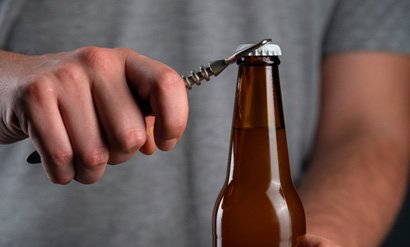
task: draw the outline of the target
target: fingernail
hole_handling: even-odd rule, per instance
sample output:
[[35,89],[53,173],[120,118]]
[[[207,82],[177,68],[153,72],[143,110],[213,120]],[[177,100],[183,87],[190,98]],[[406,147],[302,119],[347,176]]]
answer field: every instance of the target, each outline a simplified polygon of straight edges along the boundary
[[159,148],[163,151],[167,151],[173,148],[176,144],[178,140],[179,139],[176,138],[168,140],[163,140],[158,144],[158,148]]
[[152,137],[154,134],[154,128],[152,127],[148,127],[147,130],[147,135],[148,137]]

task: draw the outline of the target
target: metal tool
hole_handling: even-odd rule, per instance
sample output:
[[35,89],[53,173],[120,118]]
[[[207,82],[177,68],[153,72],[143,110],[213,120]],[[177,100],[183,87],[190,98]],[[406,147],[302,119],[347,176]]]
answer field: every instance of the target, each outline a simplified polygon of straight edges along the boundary
[[218,75],[231,64],[236,62],[239,58],[246,55],[251,52],[268,43],[271,42],[271,39],[264,39],[256,44],[245,48],[241,50],[236,52],[232,55],[227,58],[211,62],[206,66],[200,66],[199,71],[191,71],[191,74],[188,76],[182,76],[185,82],[186,89],[191,89],[193,85],[201,85],[201,81],[205,80],[208,81],[210,80],[210,76],[216,76]]
[[[271,39],[264,39],[259,42],[236,52],[230,56],[224,59],[218,60],[211,62],[206,66],[200,66],[199,71],[191,71],[191,75],[187,76],[182,75],[182,79],[185,81],[185,85],[187,89],[192,89],[192,85],[201,85],[201,81],[205,80],[209,81],[211,76],[217,76],[231,64],[235,63],[239,58],[246,55],[262,46],[271,42]],[[41,163],[41,158],[37,151],[33,151],[26,159],[26,161],[31,164]]]

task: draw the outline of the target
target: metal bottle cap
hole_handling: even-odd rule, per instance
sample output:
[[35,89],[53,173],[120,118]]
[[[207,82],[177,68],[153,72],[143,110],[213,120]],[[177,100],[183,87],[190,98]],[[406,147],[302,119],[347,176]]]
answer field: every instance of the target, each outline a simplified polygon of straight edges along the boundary
[[[279,45],[275,44],[267,43],[269,44],[266,44],[253,51],[252,51],[245,55],[246,56],[281,56],[282,54],[281,49]],[[236,51],[242,50],[253,45],[254,44],[242,44],[237,47]]]

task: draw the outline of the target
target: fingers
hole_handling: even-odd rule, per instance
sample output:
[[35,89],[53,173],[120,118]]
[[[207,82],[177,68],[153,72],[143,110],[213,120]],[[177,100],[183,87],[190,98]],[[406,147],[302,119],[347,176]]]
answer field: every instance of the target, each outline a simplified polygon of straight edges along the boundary
[[68,136],[58,108],[57,101],[51,83],[48,79],[41,79],[38,83],[34,83],[25,89],[23,93],[24,98],[28,123],[28,132],[32,139],[33,144],[42,158],[43,167],[47,175],[52,182],[60,184],[67,184],[74,178],[75,172],[72,161],[73,153],[70,141]]
[[[109,164],[116,164],[121,163],[131,158],[140,147],[145,144],[146,138],[145,119],[137,103],[128,86],[124,73],[124,60],[119,58],[117,54],[113,53],[102,53],[104,50],[94,50],[92,56],[95,61],[88,61],[91,77],[93,99],[100,123],[107,142],[109,147]],[[110,68],[103,70],[109,64]]]
[[[152,154],[157,146],[160,150],[170,150],[176,145],[185,128],[188,116],[188,105],[186,89],[181,78],[174,70],[159,62],[126,49],[107,49],[88,47],[73,52],[54,54],[43,56],[34,65],[37,73],[32,81],[21,87],[23,92],[21,98],[24,103],[21,107],[21,124],[26,126],[35,146],[41,157],[46,171],[52,182],[65,184],[74,179],[82,183],[93,183],[102,178],[107,163],[116,164],[129,160],[139,150],[145,154]],[[147,112],[154,116],[146,116]]]
[[187,94],[184,83],[179,75],[173,70],[167,66],[159,62],[143,56],[130,53],[126,59],[126,74],[128,81],[130,87],[138,97],[147,101],[150,105],[155,118],[154,133],[155,142],[159,149],[166,151],[172,149],[180,138],[186,126],[188,115],[188,105]]
[[[59,71],[53,76],[44,77],[32,83],[23,92],[27,110],[28,120],[28,130],[34,145],[41,155],[43,165],[48,176],[51,181],[58,184],[67,184],[73,179],[86,184],[97,182],[102,177],[108,158],[108,153],[100,134],[98,121],[94,110],[90,91],[79,88],[81,84],[62,78],[67,76],[68,70],[64,69]],[[56,78],[60,83],[57,87],[55,83]],[[61,97],[63,88],[65,97]]]
[[145,144],[140,148],[140,152],[144,154],[149,155],[153,154],[155,152],[156,146],[154,138],[154,129],[155,117],[151,116],[147,116],[145,119],[146,124],[146,128],[147,136]]
[[[57,74],[60,84],[64,89],[64,97],[60,97],[59,102],[59,106],[65,127],[70,140],[74,155],[75,176],[75,180],[85,184],[93,183],[97,181],[103,176],[109,156],[108,149],[105,144],[101,133],[99,121],[94,106],[89,84],[87,83],[88,79],[83,72],[81,68],[77,67],[71,68],[67,66],[65,70],[60,70]],[[74,77],[76,80],[69,80]]]
[[323,237],[318,236],[310,234],[306,234],[306,235],[299,237],[298,237],[296,245],[298,247],[339,247],[341,246],[337,244],[330,240]]

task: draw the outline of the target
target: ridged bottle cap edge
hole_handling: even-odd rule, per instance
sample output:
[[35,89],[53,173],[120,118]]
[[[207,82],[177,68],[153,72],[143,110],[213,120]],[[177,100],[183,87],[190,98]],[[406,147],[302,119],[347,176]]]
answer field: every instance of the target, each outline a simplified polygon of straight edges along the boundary
[[[245,56],[281,56],[282,54],[280,46],[276,44],[274,44],[268,43],[270,44],[266,44],[252,52],[249,53]],[[244,49],[253,45],[254,44],[242,44],[237,47],[236,52]]]

